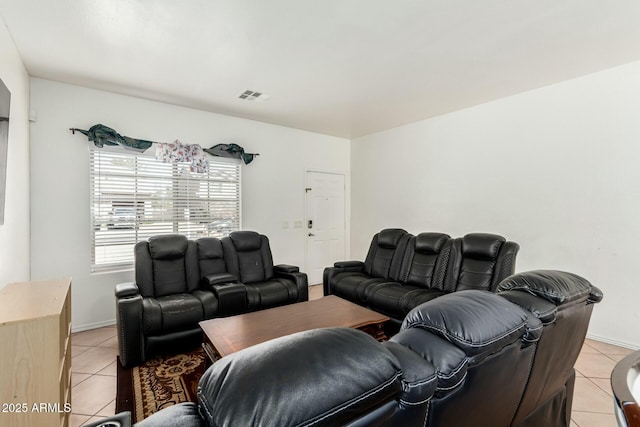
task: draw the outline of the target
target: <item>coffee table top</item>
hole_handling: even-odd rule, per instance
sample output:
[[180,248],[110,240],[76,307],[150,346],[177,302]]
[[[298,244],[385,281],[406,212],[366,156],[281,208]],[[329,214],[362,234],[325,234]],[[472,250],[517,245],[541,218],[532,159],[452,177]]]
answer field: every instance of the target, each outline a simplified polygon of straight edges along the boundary
[[199,323],[205,335],[205,340],[209,340],[221,357],[260,343],[276,338],[294,333],[313,329],[331,327],[341,327],[360,328],[374,324],[379,324],[389,321],[388,317],[335,296],[331,295],[318,299],[229,317],[206,320]]

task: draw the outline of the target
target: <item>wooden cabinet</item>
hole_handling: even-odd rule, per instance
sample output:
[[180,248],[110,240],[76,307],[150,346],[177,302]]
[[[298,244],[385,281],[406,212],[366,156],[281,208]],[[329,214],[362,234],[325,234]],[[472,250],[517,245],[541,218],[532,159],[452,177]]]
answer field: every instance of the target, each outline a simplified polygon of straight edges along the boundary
[[68,426],[71,409],[71,279],[18,283],[9,284],[0,291],[0,427],[18,426],[31,427]]

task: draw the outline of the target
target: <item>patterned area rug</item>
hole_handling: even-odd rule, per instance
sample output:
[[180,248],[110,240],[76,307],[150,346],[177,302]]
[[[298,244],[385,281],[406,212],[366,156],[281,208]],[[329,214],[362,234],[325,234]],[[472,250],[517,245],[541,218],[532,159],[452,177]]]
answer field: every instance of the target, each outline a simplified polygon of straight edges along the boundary
[[116,413],[123,411],[131,411],[133,422],[138,422],[163,408],[183,402],[197,402],[197,390],[198,382],[206,368],[206,356],[203,350],[200,348],[189,353],[152,359],[136,367],[124,369],[118,360],[116,407]]

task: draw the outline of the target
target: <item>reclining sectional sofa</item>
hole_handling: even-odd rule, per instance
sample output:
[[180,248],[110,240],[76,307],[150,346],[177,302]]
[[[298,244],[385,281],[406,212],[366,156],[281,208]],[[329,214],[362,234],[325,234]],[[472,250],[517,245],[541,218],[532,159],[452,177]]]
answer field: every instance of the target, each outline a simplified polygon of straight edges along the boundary
[[409,312],[420,304],[449,293],[464,290],[485,290],[495,292],[500,281],[514,273],[516,256],[520,246],[498,235],[483,233],[470,233],[461,238],[452,239],[449,235],[440,233],[422,233],[414,236],[401,229],[384,229],[373,237],[365,261],[348,261],[336,262],[333,267],[324,269],[323,284],[324,295],[333,294],[391,317],[398,326]]
[[125,366],[136,365],[155,355],[163,353],[174,353],[188,347],[194,347],[202,343],[202,333],[198,323],[203,320],[299,302],[308,300],[307,274],[300,273],[298,267],[287,265],[273,265],[272,255],[267,237],[252,231],[237,231],[224,238],[203,238],[193,241],[182,235],[158,235],[137,243],[134,250],[135,258],[135,283],[116,284],[115,291],[120,362]]
[[539,270],[511,276],[500,283],[496,292],[465,290],[447,294],[416,307],[404,318],[400,333],[381,344],[359,330],[334,328],[309,331],[266,342],[220,359],[206,371],[199,384],[199,404],[185,403],[167,408],[138,423],[138,427],[187,426],[405,426],[436,427],[569,426],[575,375],[573,367],[584,340],[594,303],[602,300],[602,293],[583,278],[569,273]]

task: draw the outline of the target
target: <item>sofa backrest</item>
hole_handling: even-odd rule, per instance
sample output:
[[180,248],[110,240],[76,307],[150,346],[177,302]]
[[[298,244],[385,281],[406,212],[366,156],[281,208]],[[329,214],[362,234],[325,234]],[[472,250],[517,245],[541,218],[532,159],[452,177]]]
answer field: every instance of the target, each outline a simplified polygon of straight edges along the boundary
[[403,345],[434,365],[438,379],[435,394],[431,400],[427,422],[423,425],[440,426],[476,425],[481,426],[508,426],[513,417],[525,387],[534,350],[533,344],[539,337],[540,321],[519,307],[488,291],[467,290],[448,294],[422,304],[414,309],[405,317],[399,333],[391,338],[391,342]]
[[196,240],[200,277],[204,277],[213,274],[227,272],[222,243],[220,239],[212,237],[205,237]]
[[[398,409],[398,400],[402,397],[403,389],[401,368],[396,357],[370,336],[361,331],[347,328],[324,328],[289,335],[244,349],[216,361],[204,374],[199,383],[198,400],[206,425],[212,426],[235,425],[311,426],[382,425]],[[359,418],[364,418],[365,422],[358,424]]]
[[402,264],[404,254],[411,235],[402,229],[385,229],[374,235],[369,250],[366,257],[364,270],[366,274],[373,277],[394,280],[400,280],[400,271]]
[[412,237],[409,239],[400,272],[400,281],[407,284],[433,289],[443,290],[445,274],[451,249],[452,239],[448,234],[424,232]]
[[268,239],[266,236],[253,231],[234,231],[228,236],[221,239],[222,243],[225,261],[229,273],[237,277],[242,283],[247,284],[270,279],[274,276],[273,267],[273,261]]
[[173,294],[190,292],[198,288],[200,278],[197,257],[197,250],[195,242],[188,240],[184,235],[170,234],[150,237],[147,241],[138,242],[134,247],[135,267],[135,280],[143,297],[159,297]]
[[475,289],[495,292],[498,284],[501,280],[514,273],[515,267],[515,258],[519,249],[519,245],[513,242],[507,242],[505,238],[498,235],[486,233],[470,233],[461,238],[454,239],[444,284],[444,290],[449,292]]
[[[539,319],[543,325],[541,337],[536,344],[536,351],[524,396],[513,421],[513,425],[565,425],[570,423],[570,410],[575,375],[574,366],[585,339],[594,303],[602,300],[602,292],[583,278],[571,273],[549,270],[537,270],[512,275],[498,285],[498,295],[526,309]],[[549,411],[549,407],[564,407],[569,405],[566,411]]]

